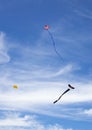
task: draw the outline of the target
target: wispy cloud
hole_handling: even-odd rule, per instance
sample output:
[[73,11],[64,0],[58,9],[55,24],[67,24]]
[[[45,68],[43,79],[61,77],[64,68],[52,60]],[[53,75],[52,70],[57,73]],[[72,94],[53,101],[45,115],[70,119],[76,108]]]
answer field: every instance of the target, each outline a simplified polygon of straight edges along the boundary
[[85,18],[92,20],[92,12],[88,10],[82,11],[84,10],[74,10],[75,14],[76,12],[78,16],[79,15]]
[[5,36],[6,37],[4,33],[2,32],[0,32],[0,64],[6,63],[10,61],[10,57],[7,52],[6,42],[5,38],[6,40]]

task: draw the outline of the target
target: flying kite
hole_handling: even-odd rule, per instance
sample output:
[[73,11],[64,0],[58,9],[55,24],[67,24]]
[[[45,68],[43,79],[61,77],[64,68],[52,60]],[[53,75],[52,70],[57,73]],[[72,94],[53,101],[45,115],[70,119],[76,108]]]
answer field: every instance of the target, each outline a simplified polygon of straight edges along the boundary
[[74,87],[69,84],[68,83],[68,87],[72,89],[76,89]]
[[14,90],[15,89],[18,89],[18,86],[17,85],[13,85]]
[[44,25],[44,29],[47,30],[51,38],[53,45],[54,50],[56,54],[60,57],[61,60],[63,60],[62,56],[60,54],[57,50],[56,47],[56,43],[55,42],[52,34],[49,30],[50,26],[48,25]]
[[68,85],[69,88],[65,91],[63,93],[58,99],[53,102],[54,104],[60,100],[63,95],[69,91],[71,90],[69,89],[76,89],[74,87],[69,84]]

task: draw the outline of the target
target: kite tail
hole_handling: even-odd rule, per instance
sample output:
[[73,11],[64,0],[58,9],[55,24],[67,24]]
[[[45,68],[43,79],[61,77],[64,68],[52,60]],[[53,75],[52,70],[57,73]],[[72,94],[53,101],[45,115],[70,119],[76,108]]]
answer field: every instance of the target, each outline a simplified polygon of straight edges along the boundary
[[58,100],[55,100],[53,103],[55,104]]
[[53,102],[54,104],[60,100],[60,98],[64,95],[62,94],[58,99]]
[[50,31],[48,30],[47,30],[51,38],[53,45],[54,49],[56,53],[61,59],[62,61],[63,59],[59,52],[57,51],[55,42],[53,37]]
[[69,87],[62,95],[62,96],[69,91],[70,91]]
[[63,95],[69,91],[70,91],[69,87],[67,90],[63,92],[63,93],[58,99],[53,102],[54,104],[60,100]]

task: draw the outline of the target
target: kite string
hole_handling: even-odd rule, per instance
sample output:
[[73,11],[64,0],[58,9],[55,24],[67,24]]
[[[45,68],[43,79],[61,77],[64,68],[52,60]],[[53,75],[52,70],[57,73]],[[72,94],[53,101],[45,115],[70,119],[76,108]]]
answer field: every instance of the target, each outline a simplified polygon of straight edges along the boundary
[[57,51],[55,42],[53,37],[50,31],[48,30],[47,30],[51,38],[53,45],[54,49],[56,53],[61,59],[62,61],[63,59],[59,52]]

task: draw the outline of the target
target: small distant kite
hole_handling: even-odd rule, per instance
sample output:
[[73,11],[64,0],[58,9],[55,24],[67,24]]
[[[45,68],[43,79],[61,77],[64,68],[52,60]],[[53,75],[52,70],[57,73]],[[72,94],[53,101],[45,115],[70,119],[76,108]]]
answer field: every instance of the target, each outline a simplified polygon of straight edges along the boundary
[[65,91],[63,93],[58,99],[53,102],[54,104],[60,100],[63,95],[69,91],[71,90],[69,89],[76,89],[74,87],[69,84],[68,85],[69,88]]
[[48,30],[50,27],[47,25],[45,25],[44,28],[46,30]]
[[50,26],[48,25],[44,25],[44,29],[47,30],[51,38],[53,45],[54,50],[56,54],[60,57],[61,60],[63,60],[62,56],[61,55],[57,50],[56,48],[56,44],[53,37],[51,32],[49,30]]
[[17,85],[13,85],[14,90],[15,89],[18,89],[18,86]]

